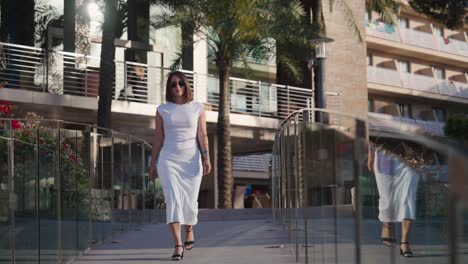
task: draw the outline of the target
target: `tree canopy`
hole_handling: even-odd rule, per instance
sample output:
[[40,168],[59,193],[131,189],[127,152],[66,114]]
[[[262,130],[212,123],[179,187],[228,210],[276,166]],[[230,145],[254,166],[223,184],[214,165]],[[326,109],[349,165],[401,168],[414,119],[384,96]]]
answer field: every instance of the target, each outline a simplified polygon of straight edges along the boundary
[[452,29],[460,28],[467,24],[468,24],[468,14],[467,16],[468,1],[464,0],[410,0],[409,2],[410,6],[418,12],[422,13],[434,19],[438,22],[443,24],[449,28]]

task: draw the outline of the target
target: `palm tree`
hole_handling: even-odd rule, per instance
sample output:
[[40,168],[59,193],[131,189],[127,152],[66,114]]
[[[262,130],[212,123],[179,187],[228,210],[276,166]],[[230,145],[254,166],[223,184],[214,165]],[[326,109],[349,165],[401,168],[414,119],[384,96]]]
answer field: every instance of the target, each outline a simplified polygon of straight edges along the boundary
[[448,27],[448,28],[453,29],[460,28],[468,24],[468,16],[466,11],[468,7],[468,2],[464,0],[440,1],[432,0],[410,0],[409,2],[410,6],[418,12],[425,14]]
[[[308,50],[309,52],[300,54],[306,62],[308,58],[302,55],[307,54],[312,54],[312,47],[307,41],[310,28],[307,23],[304,10],[299,1],[265,0],[195,0],[191,1],[180,1],[168,6],[173,9],[151,23],[156,27],[169,25],[176,25],[191,29],[186,31],[197,35],[206,40],[212,52],[210,59],[214,61],[218,71],[220,92],[219,96],[217,129],[218,143],[218,186],[220,193],[218,204],[223,208],[232,208],[232,187],[233,183],[231,159],[231,136],[230,122],[229,83],[233,62],[242,60],[246,66],[248,54],[254,51],[263,54],[268,54],[271,48],[271,39],[275,39],[277,43],[289,43],[288,52],[278,52],[277,62],[296,79],[300,79],[302,75],[296,59],[294,46],[301,47],[300,50]],[[192,35],[183,35],[182,50],[187,46],[192,44]],[[172,68],[178,68],[181,63],[181,58],[175,60]],[[283,48],[287,45],[276,45]]]
[[99,90],[98,113],[98,127],[111,128],[112,126],[111,110],[112,98],[112,90],[114,81],[115,67],[114,61],[115,55],[115,21],[117,10],[117,2],[114,0],[105,0],[104,16],[104,20],[102,37],[102,41],[100,67]]

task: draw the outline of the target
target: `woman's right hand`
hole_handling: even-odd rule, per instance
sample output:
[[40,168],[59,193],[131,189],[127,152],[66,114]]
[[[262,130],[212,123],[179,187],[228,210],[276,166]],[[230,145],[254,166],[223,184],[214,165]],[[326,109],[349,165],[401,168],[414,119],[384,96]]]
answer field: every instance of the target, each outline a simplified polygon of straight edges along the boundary
[[155,180],[158,176],[157,171],[154,164],[153,163],[150,167],[149,175],[151,180]]
[[368,161],[367,164],[368,169],[370,172],[374,172],[373,163],[374,162]]

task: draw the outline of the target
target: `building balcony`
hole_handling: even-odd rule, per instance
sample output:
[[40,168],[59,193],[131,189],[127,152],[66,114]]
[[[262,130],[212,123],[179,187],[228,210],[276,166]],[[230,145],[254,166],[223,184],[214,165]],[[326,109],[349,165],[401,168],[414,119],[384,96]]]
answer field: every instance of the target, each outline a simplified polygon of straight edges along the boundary
[[386,47],[385,50],[390,51],[398,49],[398,53],[406,55],[416,54],[419,57],[424,54],[428,55],[425,59],[447,63],[468,63],[468,42],[448,37],[443,38],[434,34],[421,31],[414,29],[403,28],[398,26],[389,25],[378,21],[373,21],[371,22],[366,22],[366,30],[368,47],[377,48],[382,45]]
[[420,133],[433,136],[445,137],[444,130],[445,123],[432,121],[427,121],[419,120],[408,118],[379,113],[369,112],[368,116],[369,128],[371,134],[378,136],[381,134],[404,134],[407,130],[416,133]]
[[372,66],[368,66],[367,71],[367,76],[369,88],[383,92],[406,94],[415,96],[419,96],[441,100],[445,100],[463,103],[468,103],[468,84],[449,80],[441,80],[428,76],[417,74],[404,73],[391,69]]
[[[0,54],[2,58],[0,72],[0,81],[6,82],[5,88],[0,93],[16,93],[14,100],[25,103],[41,103],[39,99],[46,96],[34,94],[20,95],[16,91],[26,91],[43,94],[54,94],[54,100],[48,98],[48,104],[64,104],[64,106],[79,108],[83,105],[79,103],[69,103],[71,96],[89,99],[87,109],[97,109],[97,99],[99,92],[99,62],[100,58],[58,51],[46,52],[41,49],[26,46],[4,43],[0,43]],[[282,119],[294,111],[306,107],[310,107],[312,100],[312,90],[308,89],[259,81],[230,77],[230,90],[231,112],[246,115]],[[134,110],[139,107],[148,109],[154,115],[154,105],[158,105],[165,101],[165,79],[170,70],[157,65],[120,61],[115,61],[115,77],[113,85],[113,97],[114,103],[127,102],[135,105]],[[192,71],[183,71],[187,76],[192,87],[195,100],[205,103],[207,110],[217,111],[219,95],[219,80],[217,76],[196,73]],[[7,97],[1,96],[5,100],[11,100],[11,96]],[[67,100],[59,97],[63,95]],[[143,104],[138,107],[134,104]]]

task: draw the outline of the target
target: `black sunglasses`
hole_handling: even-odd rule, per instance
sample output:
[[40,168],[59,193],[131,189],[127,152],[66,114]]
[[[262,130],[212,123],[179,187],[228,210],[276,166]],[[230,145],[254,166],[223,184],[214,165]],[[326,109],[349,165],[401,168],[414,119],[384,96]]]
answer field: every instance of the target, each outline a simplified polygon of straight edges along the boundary
[[176,82],[171,82],[170,85],[171,88],[175,88],[177,85],[178,84],[180,88],[181,87],[185,87],[185,85],[186,85],[184,81],[180,80],[179,81],[178,83]]

